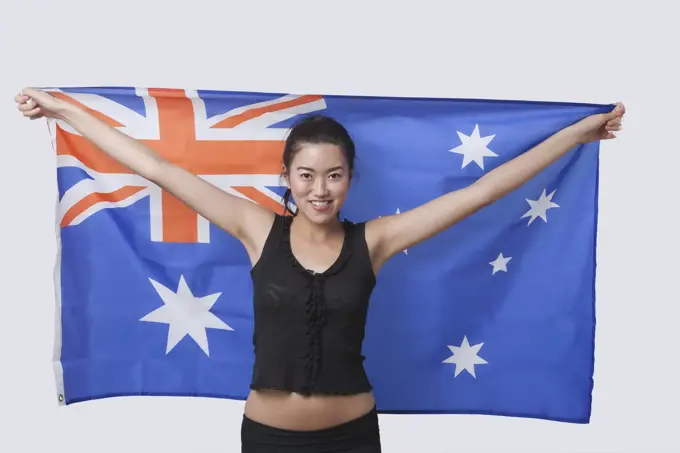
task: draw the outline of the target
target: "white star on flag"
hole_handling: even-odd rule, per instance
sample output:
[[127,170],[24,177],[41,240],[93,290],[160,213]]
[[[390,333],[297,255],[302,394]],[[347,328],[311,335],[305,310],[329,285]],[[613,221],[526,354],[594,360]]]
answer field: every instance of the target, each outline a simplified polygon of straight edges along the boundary
[[499,271],[502,271],[507,272],[507,263],[513,258],[511,257],[504,257],[502,253],[500,253],[497,258],[493,261],[489,263],[489,264],[493,266],[493,268],[492,275]]
[[484,157],[497,157],[498,155],[486,147],[496,134],[483,137],[480,137],[479,126],[475,124],[475,128],[470,136],[464,134],[459,131],[457,133],[462,143],[458,146],[449,150],[450,152],[460,154],[464,156],[461,168],[465,168],[470,163],[474,161],[481,169],[484,169]]
[[149,322],[165,323],[169,325],[166,354],[170,352],[186,335],[190,336],[204,352],[209,357],[209,352],[206,328],[229,330],[233,329],[209,311],[222,293],[215,293],[201,297],[194,297],[182,274],[179,282],[178,289],[176,293],[152,279],[149,279],[162,300],[164,304],[139,320]]
[[484,343],[481,343],[471,346],[470,345],[466,336],[465,336],[460,346],[455,346],[447,345],[453,355],[442,362],[443,363],[451,363],[456,364],[454,378],[458,376],[464,369],[466,371],[476,379],[475,369],[475,365],[480,364],[485,364],[489,363],[477,355]]
[[542,218],[546,224],[547,222],[547,210],[551,208],[558,208],[559,205],[551,201],[554,194],[557,191],[555,190],[546,196],[546,189],[544,189],[538,200],[532,200],[526,199],[531,208],[520,218],[531,217],[528,223],[529,226],[538,217]]

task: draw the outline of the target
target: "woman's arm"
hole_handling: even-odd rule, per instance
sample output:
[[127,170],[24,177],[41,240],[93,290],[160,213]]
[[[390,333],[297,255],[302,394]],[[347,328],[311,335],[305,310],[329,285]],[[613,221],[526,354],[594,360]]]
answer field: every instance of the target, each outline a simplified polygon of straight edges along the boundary
[[61,119],[66,122],[105,153],[135,173],[155,183],[185,203],[198,213],[242,242],[253,262],[257,260],[273,220],[273,213],[254,203],[229,194],[190,172],[167,161],[142,143],[111,127],[79,107],[38,90],[27,89],[15,99],[20,104],[19,108],[29,119],[45,116]]
[[611,139],[615,137],[612,131],[620,130],[622,117],[625,111],[623,105],[618,104],[610,113],[592,115],[558,132],[533,148],[491,171],[466,188],[450,192],[409,211],[372,220],[366,224],[366,238],[371,254],[374,269],[376,273],[390,257],[441,232],[519,187],[561,157],[576,145],[597,140]]

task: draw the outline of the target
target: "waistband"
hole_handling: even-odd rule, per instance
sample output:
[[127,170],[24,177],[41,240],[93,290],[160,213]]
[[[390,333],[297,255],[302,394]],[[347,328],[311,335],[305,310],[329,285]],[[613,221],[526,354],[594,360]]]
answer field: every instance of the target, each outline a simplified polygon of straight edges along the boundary
[[290,430],[266,425],[250,419],[244,415],[241,430],[242,453],[282,453],[287,452],[310,453],[353,452],[380,453],[380,440],[378,416],[375,406],[371,411],[362,416],[339,425],[317,430]]

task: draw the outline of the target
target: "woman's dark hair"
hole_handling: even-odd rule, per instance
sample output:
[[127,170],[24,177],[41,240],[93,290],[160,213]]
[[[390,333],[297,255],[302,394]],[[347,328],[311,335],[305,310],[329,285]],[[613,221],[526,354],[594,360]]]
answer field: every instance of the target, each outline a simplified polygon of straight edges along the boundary
[[[332,144],[340,147],[348,164],[351,178],[354,169],[355,153],[355,145],[350,135],[344,126],[334,119],[330,117],[322,115],[308,115],[294,125],[286,139],[283,154],[283,163],[285,167],[285,171],[289,171],[291,163],[295,155],[301,148],[304,144]],[[284,210],[296,216],[297,213],[290,210],[288,205],[291,195],[291,191],[289,187],[283,196]]]

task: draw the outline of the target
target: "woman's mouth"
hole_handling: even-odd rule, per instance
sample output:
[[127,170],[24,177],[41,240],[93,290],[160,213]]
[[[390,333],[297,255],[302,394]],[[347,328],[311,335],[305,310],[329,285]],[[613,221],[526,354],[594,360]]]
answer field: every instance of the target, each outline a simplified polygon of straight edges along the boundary
[[331,201],[329,200],[312,200],[310,202],[315,210],[318,211],[324,211],[330,209],[331,205]]

